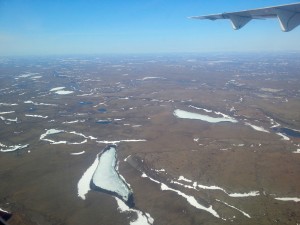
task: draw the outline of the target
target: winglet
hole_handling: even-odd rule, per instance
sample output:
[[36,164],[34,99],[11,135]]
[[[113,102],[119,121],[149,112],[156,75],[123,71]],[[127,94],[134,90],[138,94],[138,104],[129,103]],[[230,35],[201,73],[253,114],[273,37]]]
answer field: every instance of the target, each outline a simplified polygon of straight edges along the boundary
[[281,27],[282,31],[287,32],[292,30],[299,25],[300,25],[300,13],[284,10],[280,9],[276,9],[276,13]]
[[233,29],[238,30],[242,28],[244,26],[252,19],[251,17],[247,17],[234,15],[228,15],[229,18],[232,24],[233,28]]
[[296,3],[277,6],[262,8],[233,12],[218,14],[209,15],[201,16],[194,16],[188,18],[195,19],[207,19],[211,20],[224,19],[229,19],[231,22],[234,29],[237,30],[241,28],[247,24],[247,23],[253,19],[259,19],[278,18],[282,31],[287,32],[291,31],[299,25],[300,25],[300,2]]

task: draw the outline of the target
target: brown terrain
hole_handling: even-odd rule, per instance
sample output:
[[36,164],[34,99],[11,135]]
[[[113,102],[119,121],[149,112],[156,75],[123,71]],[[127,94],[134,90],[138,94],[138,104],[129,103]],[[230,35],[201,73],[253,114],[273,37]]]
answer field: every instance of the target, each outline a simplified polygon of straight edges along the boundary
[[[0,169],[0,209],[11,212],[13,216],[7,221],[9,225],[96,224],[132,224],[138,216],[132,212],[121,212],[114,197],[108,194],[91,190],[85,196],[85,200],[78,196],[78,182],[97,156],[109,142],[124,140],[146,140],[138,142],[117,142],[117,158],[119,162],[119,172],[132,188],[136,209],[151,215],[155,225],[224,224],[300,224],[300,132],[300,101],[300,54],[286,54],[246,54],[190,55],[96,56],[1,59],[0,64]],[[177,118],[173,113],[177,109],[217,118],[223,117],[217,111],[235,119],[237,123],[225,122],[212,123],[202,120]],[[198,208],[190,202],[191,198],[207,209],[211,206],[218,216]],[[286,134],[271,127],[277,124],[281,128],[295,129],[296,135]],[[65,131],[40,138],[48,129],[56,129]],[[14,151],[5,151],[12,145],[29,145]],[[71,93],[49,90],[59,87]],[[162,184],[173,190],[162,190]],[[293,198],[285,201],[275,198]],[[83,151],[81,155],[71,155]],[[263,127],[264,131],[256,130]]]

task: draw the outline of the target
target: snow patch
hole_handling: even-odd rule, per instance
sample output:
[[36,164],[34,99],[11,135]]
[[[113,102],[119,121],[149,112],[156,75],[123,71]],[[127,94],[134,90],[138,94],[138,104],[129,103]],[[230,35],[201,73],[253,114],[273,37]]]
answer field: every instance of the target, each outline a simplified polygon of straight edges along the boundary
[[248,193],[234,193],[228,195],[231,197],[251,197],[258,196],[260,195],[259,191],[252,191]]
[[7,106],[17,106],[19,104],[15,103],[0,103],[0,105]]
[[66,87],[58,87],[50,89],[51,92],[58,91],[64,89]]
[[275,133],[283,138],[282,139],[282,140],[286,140],[286,141],[290,140],[290,138],[283,134],[278,132],[279,133]]
[[184,193],[175,189],[169,187],[165,184],[158,181],[148,176],[144,173],[143,172],[142,177],[146,178],[146,177],[150,179],[152,181],[161,185],[161,190],[164,191],[172,191],[176,193],[186,199],[188,203],[198,209],[206,211],[210,213],[214,216],[218,218],[220,218],[220,217],[216,211],[211,207],[213,206],[207,207],[203,206],[197,202],[197,200],[192,196],[187,195]]
[[220,202],[234,209],[235,209],[240,212],[245,216],[249,218],[251,218],[251,216],[245,212],[231,205],[230,205],[227,203],[220,200],[216,199],[216,201]]
[[15,111],[8,111],[6,112],[0,112],[0,115],[11,114],[11,113],[15,113]]
[[161,190],[165,191],[166,190],[172,191],[176,193],[186,199],[190,205],[194,206],[194,207],[208,212],[214,216],[218,218],[220,218],[220,217],[216,211],[211,207],[213,206],[207,207],[205,207],[198,203],[196,199],[192,196],[187,195],[175,189],[171,188],[166,185],[162,183],[161,184]]
[[11,213],[7,211],[1,208],[0,207],[0,211],[4,212],[5,213],[9,213],[9,214]]
[[16,145],[8,146],[1,144],[1,147],[4,147],[6,148],[4,149],[1,148],[0,151],[3,152],[12,152],[18,150],[23,149],[29,146],[29,144],[21,145],[22,144]]
[[60,91],[56,91],[55,93],[61,95],[65,95],[73,93],[73,91],[59,90]]
[[294,197],[279,197],[275,198],[276,200],[285,201],[289,201],[300,202],[300,198]]
[[159,77],[145,77],[141,79],[136,79],[138,80],[142,80],[143,81],[153,79],[165,79],[167,78]]
[[96,157],[96,158],[91,166],[88,168],[79,181],[77,186],[78,190],[78,196],[84,200],[86,199],[86,194],[91,190],[90,187],[90,183],[92,179],[94,173],[96,169],[99,162],[98,155],[98,153]]
[[189,183],[193,181],[186,178],[183,176],[179,176],[178,181],[182,181],[180,180],[184,181],[189,182]]
[[80,122],[82,122],[80,123],[85,122],[84,118],[83,120],[79,120],[67,121],[66,121],[61,124],[71,124]]
[[154,219],[151,217],[149,213],[144,213],[138,210],[129,208],[124,202],[119,199],[115,197],[116,200],[118,205],[118,210],[122,213],[128,213],[132,212],[136,213],[137,217],[137,219],[133,221],[130,222],[130,225],[151,225],[154,223]]
[[85,153],[85,151],[80,151],[82,152],[72,153],[69,154],[73,155],[80,155]]
[[37,115],[29,114],[25,114],[26,117],[30,117],[43,118],[48,118],[48,116]]
[[110,144],[117,144],[123,142],[144,142],[147,140],[143,139],[127,139],[129,140],[124,140],[110,141],[96,141],[97,143]]
[[53,104],[43,103],[39,103],[31,101],[24,101],[25,104],[32,104],[38,106],[42,106],[40,105],[45,106],[57,106],[57,104]]
[[127,156],[124,160],[126,162],[127,161],[130,156],[131,158],[131,155]]
[[295,151],[292,152],[298,154],[299,153],[300,155],[300,149],[298,149]]
[[262,127],[257,126],[249,123],[245,123],[245,125],[252,127],[254,130],[263,132],[270,133],[270,132]]

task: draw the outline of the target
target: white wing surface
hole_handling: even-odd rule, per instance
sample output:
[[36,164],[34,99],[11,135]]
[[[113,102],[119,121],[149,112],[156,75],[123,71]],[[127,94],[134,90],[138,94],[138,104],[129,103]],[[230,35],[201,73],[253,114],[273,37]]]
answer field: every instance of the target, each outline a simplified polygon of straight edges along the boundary
[[300,3],[295,3],[293,4],[284,5],[255,9],[242,11],[217,14],[212,15],[200,16],[194,16],[189,18],[198,19],[207,19],[211,20],[224,19],[229,19],[231,22],[234,29],[237,30],[241,28],[248,23],[251,19],[261,19],[278,18],[282,31],[287,32],[292,30],[300,24]]

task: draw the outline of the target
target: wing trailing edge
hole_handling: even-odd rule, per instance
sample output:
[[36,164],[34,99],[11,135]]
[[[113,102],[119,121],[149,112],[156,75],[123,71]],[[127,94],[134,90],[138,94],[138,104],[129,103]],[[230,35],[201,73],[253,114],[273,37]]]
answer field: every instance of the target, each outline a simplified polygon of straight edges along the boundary
[[288,32],[300,25],[300,3],[295,3],[293,4],[283,5],[263,8],[234,12],[225,13],[208,15],[202,16],[194,16],[188,18],[197,19],[207,19],[211,20],[224,19],[228,19],[232,22],[233,29],[237,30],[240,29],[253,19],[262,19],[277,18],[279,22],[281,28],[283,32]]

